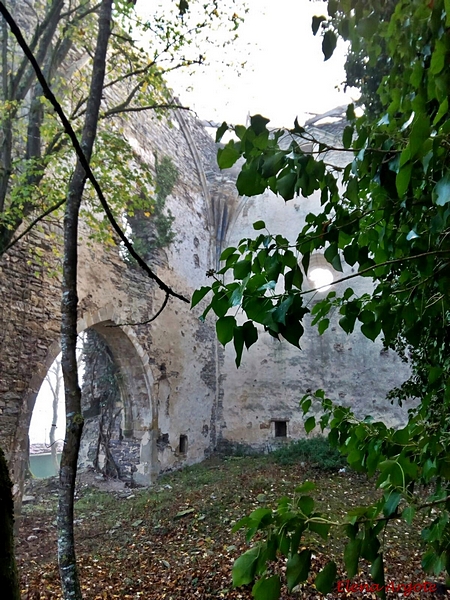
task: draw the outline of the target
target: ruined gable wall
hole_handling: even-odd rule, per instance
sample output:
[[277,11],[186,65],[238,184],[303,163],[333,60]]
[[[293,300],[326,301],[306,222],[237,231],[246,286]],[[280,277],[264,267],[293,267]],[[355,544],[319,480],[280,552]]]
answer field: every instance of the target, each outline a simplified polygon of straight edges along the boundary
[[[163,435],[167,443],[159,448],[158,465],[150,466],[154,470],[200,460],[211,451],[217,396],[216,344],[213,323],[201,324],[185,303],[171,299],[163,314],[152,324],[121,328],[132,342],[141,362],[148,388],[147,405],[136,409],[141,430],[134,432],[143,438],[151,429],[151,444]],[[2,358],[0,372],[0,442],[10,459],[22,452],[35,397],[47,369],[59,351],[58,344],[60,306],[60,284],[58,276],[50,276],[48,267],[41,266],[35,259],[36,249],[43,253],[51,268],[57,268],[57,259],[52,253],[48,233],[34,231],[25,242],[12,249],[0,262],[0,350]],[[144,156],[152,156],[152,148],[172,157],[180,173],[179,180],[168,200],[168,206],[174,214],[176,238],[172,246],[164,250],[166,257],[157,268],[159,276],[176,291],[190,297],[194,289],[205,283],[205,271],[210,266],[211,246],[210,201],[202,172],[202,146],[214,145],[191,116],[184,116],[183,125],[170,127],[163,120],[141,115],[129,125]],[[126,265],[120,256],[118,247],[107,249],[97,244],[87,245],[88,232],[83,226],[80,235],[79,297],[80,303],[80,330],[105,321],[124,323],[146,321],[161,307],[164,296],[143,273]],[[180,435],[188,435],[188,454],[180,456],[177,450]],[[198,166],[193,159],[192,140],[196,146]],[[21,470],[12,460],[13,471]],[[187,136],[182,127],[192,128]],[[146,457],[155,458],[151,451]]]
[[[321,337],[317,332],[317,328],[309,326],[310,318],[305,318],[305,333],[300,342],[300,350],[283,341],[277,341],[259,327],[260,338],[256,344],[243,353],[241,365],[238,370],[234,364],[235,354],[232,345],[226,348],[223,368],[224,392],[222,419],[222,447],[226,450],[248,445],[268,450],[281,440],[275,440],[275,420],[286,421],[288,438],[304,437],[303,416],[298,403],[306,392],[323,389],[328,397],[353,409],[358,416],[370,415],[395,427],[406,421],[407,410],[387,401],[386,394],[409,377],[409,368],[395,352],[384,350],[381,339],[371,342],[356,327],[354,334],[348,335],[338,325],[340,315],[332,314],[328,330]],[[256,237],[252,224],[262,218],[271,234],[282,234],[294,243],[305,222],[306,214],[320,210],[320,192],[309,198],[299,197],[287,202],[268,191],[260,197],[241,198],[233,223],[229,226],[225,246],[236,246],[243,237]],[[339,296],[350,286],[358,295],[372,290],[370,279],[356,278],[333,286]],[[327,295],[329,290],[309,295],[309,308],[313,308],[315,302]],[[334,280],[351,274],[356,270],[343,263],[344,273],[334,272]],[[342,153],[334,153],[326,159],[332,164],[340,164]],[[337,146],[341,141],[338,137],[327,140]],[[304,290],[312,288],[312,284],[305,280]],[[315,131],[316,137],[321,131]]]

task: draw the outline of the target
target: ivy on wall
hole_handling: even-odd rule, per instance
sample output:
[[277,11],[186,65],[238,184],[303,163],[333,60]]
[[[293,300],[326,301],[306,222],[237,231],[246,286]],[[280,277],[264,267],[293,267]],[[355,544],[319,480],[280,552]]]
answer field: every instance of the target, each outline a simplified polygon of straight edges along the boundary
[[175,235],[172,226],[175,219],[170,210],[166,209],[166,202],[179,178],[179,171],[170,157],[164,155],[160,160],[155,152],[155,189],[156,193],[153,203],[145,210],[140,210],[127,217],[131,227],[134,248],[140,255],[147,259],[151,257],[159,250],[168,247],[173,242]]

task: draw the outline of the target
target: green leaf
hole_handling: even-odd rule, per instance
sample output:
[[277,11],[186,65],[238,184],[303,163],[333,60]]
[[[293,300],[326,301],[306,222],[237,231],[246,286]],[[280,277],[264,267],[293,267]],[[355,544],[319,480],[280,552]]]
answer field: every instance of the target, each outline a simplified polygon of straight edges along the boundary
[[224,345],[224,346],[233,339],[233,335],[236,324],[236,319],[232,316],[225,316],[218,319],[216,323],[216,330],[218,341]]
[[450,200],[450,172],[447,172],[438,182],[435,186],[433,192],[433,199],[435,203],[439,206],[443,206],[447,204]]
[[295,188],[297,180],[297,173],[291,172],[277,179],[276,186],[277,192],[282,196],[284,200],[290,200],[294,198],[295,192]]
[[224,134],[228,129],[228,126],[226,122],[224,121],[221,126],[217,129],[215,141],[218,143],[220,142]]
[[266,185],[264,181],[258,173],[254,170],[246,169],[248,170],[242,170],[239,174],[236,182],[236,186],[239,193],[244,196],[252,196],[261,194],[266,190]]
[[243,328],[240,326],[234,328],[233,342],[235,350],[236,356],[235,361],[236,367],[240,367],[242,355],[244,344],[244,339]]
[[345,548],[344,553],[344,561],[347,573],[348,578],[353,578],[357,574],[358,570],[358,566],[361,549],[362,539],[356,538],[348,542]]
[[276,322],[281,322],[284,326],[286,323],[286,315],[289,309],[292,305],[294,300],[294,296],[288,296],[276,309],[273,314],[273,317]]
[[314,509],[314,503],[315,505],[313,498],[309,496],[301,496],[298,501],[298,506],[301,511],[306,517],[310,516]]
[[311,566],[311,550],[305,549],[299,554],[297,553],[289,558],[286,564],[286,579],[289,592],[291,592],[293,588],[301,582],[306,581],[308,577]]
[[353,127],[351,126],[347,126],[344,128],[343,137],[343,142],[344,148],[348,149],[351,146],[353,137]]
[[211,306],[216,315],[220,318],[225,316],[230,306],[227,294],[225,291],[220,291],[216,293],[211,301]]
[[324,523],[312,521],[308,523],[308,529],[313,532],[317,533],[323,540],[327,540],[331,525]]
[[249,516],[251,520],[252,525],[259,528],[261,524],[265,525],[269,524],[272,520],[272,512],[270,508],[260,507],[252,512]]
[[247,321],[242,327],[245,345],[247,349],[257,341],[258,337],[258,331],[252,321]]
[[239,261],[234,264],[233,269],[234,278],[242,280],[250,274],[252,265],[251,261],[248,258],[243,260]]
[[332,30],[327,30],[323,37],[322,46],[322,50],[324,57],[325,62],[332,56],[337,44],[337,39],[335,34]]
[[328,262],[332,265],[335,270],[341,272],[343,271],[341,262],[339,254],[338,247],[337,243],[333,243],[325,249],[324,256]]
[[295,494],[300,494],[305,492],[309,492],[315,490],[317,486],[316,485],[315,483],[308,481],[306,481],[295,489]]
[[402,512],[402,518],[410,525],[412,524],[415,514],[415,508],[412,506],[407,506]]
[[438,39],[436,42],[435,48],[432,54],[430,65],[430,72],[432,75],[436,75],[440,73],[443,69],[445,65],[446,51],[446,44],[442,41]]
[[318,331],[321,336],[328,328],[330,323],[330,320],[327,318],[325,318],[320,321],[318,325]]
[[444,0],[444,4],[446,15],[446,20],[445,24],[447,28],[448,27],[450,26],[450,0]]
[[199,289],[194,291],[191,302],[191,308],[192,308],[198,304],[206,295],[210,290],[211,292],[211,287],[207,286],[204,286]]
[[389,495],[383,507],[383,513],[386,517],[390,516],[395,513],[402,496],[399,492],[393,491],[388,494]]
[[430,368],[428,375],[428,380],[430,384],[432,384],[441,379],[444,373],[444,371],[442,367],[438,366],[435,366]]
[[217,159],[218,164],[221,169],[226,169],[232,167],[239,158],[240,156],[240,152],[237,147],[238,145],[232,140],[230,140],[225,147],[218,150]]
[[226,261],[229,257],[235,253],[236,249],[235,247],[228,247],[222,252],[220,257],[220,261]]
[[368,323],[364,323],[361,327],[361,330],[365,337],[373,341],[376,339],[381,332],[381,322],[377,321],[372,321]]
[[259,547],[255,547],[242,554],[235,562],[232,571],[232,580],[235,587],[251,583],[254,579],[255,574],[260,551]]
[[316,578],[314,583],[317,590],[323,594],[329,594],[333,588],[336,579],[337,569],[335,561],[330,561],[319,573]]
[[257,136],[264,132],[264,131],[268,131],[266,126],[270,121],[270,120],[258,114],[256,115],[251,117],[250,121],[251,125],[250,125],[253,130]]
[[316,424],[315,418],[313,415],[306,420],[304,424],[305,430],[307,434],[309,433],[315,428]]
[[327,20],[325,16],[313,16],[312,19],[312,29],[313,35],[316,35],[317,32],[321,23]]
[[397,174],[396,179],[396,186],[397,192],[400,198],[404,196],[409,186],[410,181],[412,172],[413,164],[411,161],[402,166]]
[[423,556],[422,561],[422,567],[424,571],[429,573],[432,572],[437,576],[440,575],[441,571],[445,568],[445,553],[439,554],[433,549],[429,549]]
[[230,307],[234,307],[240,305],[243,295],[243,291],[242,286],[240,286],[234,289],[230,299]]
[[295,317],[290,320],[286,319],[286,326],[279,324],[280,332],[287,341],[296,347],[300,348],[299,342],[304,332],[304,329],[301,323],[297,321]]
[[253,229],[258,230],[265,229],[266,227],[266,225],[264,221],[260,220],[254,223],[253,224]]
[[420,114],[415,120],[414,124],[411,131],[409,144],[410,148],[411,158],[414,158],[417,154],[423,147],[425,140],[429,138],[430,132],[430,123],[428,118],[425,114]]
[[280,578],[276,575],[269,577],[263,577],[253,586],[252,590],[252,594],[255,600],[278,600],[280,596],[281,590],[281,583]]
[[384,586],[385,585],[384,574],[384,566],[383,555],[381,552],[373,562],[371,568],[371,575],[374,583]]
[[345,261],[351,266],[355,265],[358,259],[358,252],[359,248],[358,248],[357,244],[347,245],[343,250],[343,253]]

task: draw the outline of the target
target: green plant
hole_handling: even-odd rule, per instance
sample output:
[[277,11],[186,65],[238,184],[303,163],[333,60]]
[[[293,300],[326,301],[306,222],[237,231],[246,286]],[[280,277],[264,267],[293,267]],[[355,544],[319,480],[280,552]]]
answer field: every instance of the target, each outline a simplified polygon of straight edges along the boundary
[[[145,207],[138,210],[129,211],[128,220],[131,226],[133,234],[133,247],[142,257],[149,258],[156,250],[168,247],[176,237],[172,227],[175,219],[170,210],[166,209],[166,198],[171,194],[179,176],[179,172],[172,159],[164,155],[160,161],[155,152],[155,171],[156,197],[151,203],[148,199],[144,201]],[[134,264],[133,260],[127,256],[128,263]]]
[[[251,538],[257,530],[265,538],[235,563],[235,585],[254,582],[253,594],[257,600],[274,600],[280,596],[281,580],[267,569],[277,553],[287,557],[286,579],[289,590],[307,579],[310,569],[311,550],[303,547],[303,532],[312,530],[325,539],[331,527],[340,527],[349,539],[343,555],[349,578],[355,576],[361,557],[370,562],[374,585],[380,585],[379,594],[384,598],[384,543],[392,521],[400,519],[411,525],[417,512],[424,513],[422,568],[429,573],[450,575],[450,446],[448,415],[450,404],[450,193],[450,112],[448,91],[450,83],[450,2],[446,0],[345,0],[327,0],[327,15],[313,17],[312,32],[322,31],[322,47],[325,61],[333,54],[339,36],[350,44],[347,81],[360,83],[366,105],[359,117],[352,104],[347,109],[341,145],[330,146],[295,122],[291,130],[268,130],[268,120],[260,115],[251,117],[250,127],[222,125],[217,134],[218,142],[229,128],[235,135],[217,154],[220,168],[230,168],[241,156],[244,160],[236,183],[239,193],[246,196],[259,195],[268,189],[289,201],[296,196],[320,195],[319,213],[306,215],[306,223],[293,242],[271,231],[262,220],[254,223],[257,239],[246,239],[222,252],[223,267],[212,274],[214,282],[193,294],[192,306],[210,294],[203,318],[211,310],[217,315],[216,334],[223,346],[233,341],[238,367],[244,350],[255,344],[262,330],[299,348],[304,331],[304,317],[310,312],[320,335],[329,327],[331,312],[339,313],[339,324],[348,335],[357,328],[372,341],[382,335],[385,346],[399,351],[412,362],[413,375],[407,384],[392,393],[391,399],[418,398],[421,404],[410,413],[408,424],[397,432],[369,419],[358,420],[349,409],[335,404],[321,392],[302,400],[307,434],[315,428],[330,429],[329,442],[345,455],[351,467],[372,477],[379,471],[374,487],[383,491],[381,499],[349,512],[345,520],[336,521],[316,512],[309,486],[298,488],[294,500],[281,499],[277,510],[259,509],[242,522]],[[340,296],[333,290],[311,307],[306,295],[319,291],[302,288],[312,257],[318,250],[341,276],[335,283],[351,282],[357,276],[371,279],[373,291],[359,295],[349,286]],[[336,563],[330,560],[314,581],[319,592],[330,593],[336,580]],[[313,402],[321,403],[321,419],[308,414]],[[341,167],[329,163],[333,151],[343,156]],[[423,500],[417,490],[426,485],[427,497]],[[240,307],[246,319],[237,321],[236,312]]]
[[337,449],[331,446],[327,438],[323,436],[316,436],[311,438],[301,439],[279,448],[272,453],[272,457],[281,465],[291,465],[306,462],[311,466],[320,470],[337,470],[344,467],[347,464],[345,459]]

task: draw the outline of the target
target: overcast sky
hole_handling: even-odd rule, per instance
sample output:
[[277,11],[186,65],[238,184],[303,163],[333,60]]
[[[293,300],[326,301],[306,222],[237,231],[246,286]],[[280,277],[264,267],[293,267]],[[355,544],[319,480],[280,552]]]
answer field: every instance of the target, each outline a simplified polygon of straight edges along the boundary
[[[239,29],[239,39],[223,54],[223,50],[217,51],[215,64],[201,70],[197,68],[191,75],[177,71],[168,78],[171,86],[183,102],[196,110],[200,118],[221,122],[225,120],[232,123],[245,123],[247,115],[259,113],[271,119],[271,124],[276,126],[291,125],[297,115],[301,123],[310,113],[319,114],[352,100],[350,96],[336,90],[336,86],[342,83],[344,76],[343,66],[345,47],[343,43],[339,45],[333,57],[325,63],[323,59],[320,36],[314,37],[311,30],[311,16],[326,13],[326,3],[321,1],[299,0],[247,0],[249,11]],[[140,13],[151,18],[151,7],[160,3],[138,0],[137,7]],[[220,58],[238,63],[247,62],[243,69],[220,67]],[[174,0],[163,0],[173,5]]]

